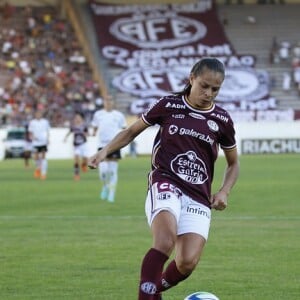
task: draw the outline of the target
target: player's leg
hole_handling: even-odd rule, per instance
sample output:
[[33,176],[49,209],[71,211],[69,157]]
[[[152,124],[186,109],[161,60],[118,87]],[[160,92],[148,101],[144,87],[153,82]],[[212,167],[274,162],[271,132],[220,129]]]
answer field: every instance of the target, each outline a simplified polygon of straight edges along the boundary
[[31,151],[27,150],[25,150],[24,153],[24,162],[25,168],[29,168],[29,162],[31,155]]
[[145,207],[148,222],[151,227],[153,238],[153,246],[146,254],[142,263],[141,270],[139,292],[139,300],[160,300],[161,296],[157,289],[160,283],[164,265],[168,258],[174,248],[177,238],[177,224],[179,219],[181,208],[180,191],[170,184],[165,182],[163,183],[155,183],[152,187],[147,196]]
[[76,153],[74,156],[74,180],[76,181],[80,180],[80,159],[78,155]]
[[153,247],[148,251],[144,257],[141,268],[140,280],[139,293],[139,300],[149,300],[160,299],[161,296],[157,293],[159,291],[157,290],[162,274],[164,265],[168,259],[174,247],[176,240],[176,232],[177,230],[176,219],[172,213],[168,211],[162,211],[156,215],[152,223],[151,227],[153,238]]
[[40,153],[41,159],[41,179],[44,180],[46,179],[48,167],[48,162],[46,158],[47,147],[46,146],[44,147],[43,148]]
[[88,151],[88,147],[87,143],[85,143],[81,145],[81,169],[83,173],[84,171],[84,173],[88,171],[88,159],[89,155]]
[[41,166],[39,154],[39,149],[40,148],[36,147],[34,149],[34,159],[35,165],[34,178],[39,179],[41,174],[41,169],[40,171]]
[[197,265],[199,261],[209,233],[211,214],[211,212],[209,208],[192,200],[184,195],[182,196],[182,205],[179,223],[178,224],[178,237],[176,243],[176,252],[175,259],[171,261],[162,275],[161,281],[158,287],[158,291],[164,291],[176,285],[187,278],[192,272]]
[[107,199],[109,190],[108,187],[109,180],[108,167],[108,163],[107,161],[103,161],[101,162],[100,162],[98,167],[99,173],[99,178],[102,183],[102,189],[100,193],[100,198],[104,200]]
[[165,270],[162,275],[160,283],[158,286],[158,291],[162,292],[171,288],[187,278],[188,278],[198,263],[204,246],[206,242],[204,238],[197,234],[193,233],[188,233],[178,237],[176,244],[176,254],[175,259],[170,262]]
[[74,163],[73,170],[74,180],[76,181],[80,180],[80,161],[81,151],[80,146],[74,146]]
[[107,198],[109,202],[114,202],[115,195],[118,179],[118,161],[116,160],[112,160],[108,161],[108,171],[109,177],[108,175],[109,180],[108,187],[109,191],[108,198]]

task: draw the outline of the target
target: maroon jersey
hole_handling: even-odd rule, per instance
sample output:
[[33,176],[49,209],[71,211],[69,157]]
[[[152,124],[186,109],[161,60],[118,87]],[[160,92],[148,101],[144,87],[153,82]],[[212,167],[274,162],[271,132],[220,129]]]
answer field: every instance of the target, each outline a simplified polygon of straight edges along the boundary
[[228,113],[220,107],[214,104],[210,110],[202,110],[196,109],[189,105],[183,96],[171,95],[162,98],[153,105],[142,117],[145,123],[151,125],[159,124],[160,128],[155,138],[152,153],[152,170],[149,174],[149,183],[152,184],[156,182],[168,181],[174,184],[190,197],[194,200],[210,207],[209,199],[211,194],[211,185],[214,173],[214,163],[217,158],[219,145],[223,150],[236,148],[235,132],[232,120]]
[[88,141],[86,135],[88,131],[88,126],[87,128],[86,124],[82,124],[80,125],[71,125],[70,130],[74,135],[73,141],[73,145],[76,146],[78,146],[83,144]]

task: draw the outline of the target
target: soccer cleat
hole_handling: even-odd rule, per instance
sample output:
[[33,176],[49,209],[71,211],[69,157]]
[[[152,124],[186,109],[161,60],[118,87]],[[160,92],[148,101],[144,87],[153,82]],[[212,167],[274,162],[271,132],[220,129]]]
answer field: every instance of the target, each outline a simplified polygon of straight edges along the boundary
[[108,202],[112,202],[110,203],[114,202],[115,194],[115,190],[114,189],[110,189],[109,194],[108,192],[108,197],[107,198]]
[[110,194],[107,199],[108,202],[113,203],[114,201],[114,196]]
[[78,175],[74,175],[74,181],[79,181],[80,180],[80,176]]
[[42,180],[46,180],[47,176],[46,178],[46,175],[41,175],[40,178]]
[[35,169],[34,174],[34,178],[39,179],[41,177],[41,173],[40,169]]
[[100,193],[100,199],[105,200],[107,199],[108,195],[108,188],[104,186],[102,189],[102,191]]

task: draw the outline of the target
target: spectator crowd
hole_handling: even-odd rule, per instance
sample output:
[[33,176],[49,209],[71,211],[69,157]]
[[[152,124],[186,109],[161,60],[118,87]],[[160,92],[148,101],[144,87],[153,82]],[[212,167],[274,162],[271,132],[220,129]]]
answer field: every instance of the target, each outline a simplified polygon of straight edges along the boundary
[[91,119],[92,115],[96,108],[95,99],[99,98],[99,87],[92,77],[92,73],[71,25],[66,19],[60,17],[60,12],[54,7],[15,7],[6,3],[1,7],[0,18],[0,126],[12,125],[21,126],[33,117],[34,111],[38,109],[45,111],[48,119],[53,127],[68,126],[75,111],[83,113],[87,120]]

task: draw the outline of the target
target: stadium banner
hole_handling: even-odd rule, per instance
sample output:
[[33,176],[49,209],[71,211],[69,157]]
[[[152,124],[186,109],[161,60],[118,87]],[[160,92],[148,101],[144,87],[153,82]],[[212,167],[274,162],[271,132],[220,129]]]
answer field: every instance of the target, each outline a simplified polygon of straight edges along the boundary
[[300,139],[242,139],[241,142],[241,153],[244,154],[270,154],[291,153],[300,153]]
[[[202,0],[197,2],[180,4],[144,4],[128,5],[103,3],[99,1],[91,0],[89,4],[102,56],[111,66],[121,70],[114,78],[111,83],[118,91],[131,95],[133,99],[128,111],[133,114],[140,114],[147,108],[150,103],[171,92],[182,90],[188,78],[191,66],[202,57],[213,56],[221,60],[226,66],[226,77],[216,100],[220,105],[240,118],[244,116],[250,121],[256,121],[261,111],[275,111],[269,114],[272,120],[279,115],[277,101],[270,96],[270,80],[267,72],[255,69],[256,58],[252,55],[238,55],[226,35],[222,24],[219,18],[215,2],[211,0]],[[294,115],[290,111],[279,116],[287,121],[294,119]]]

